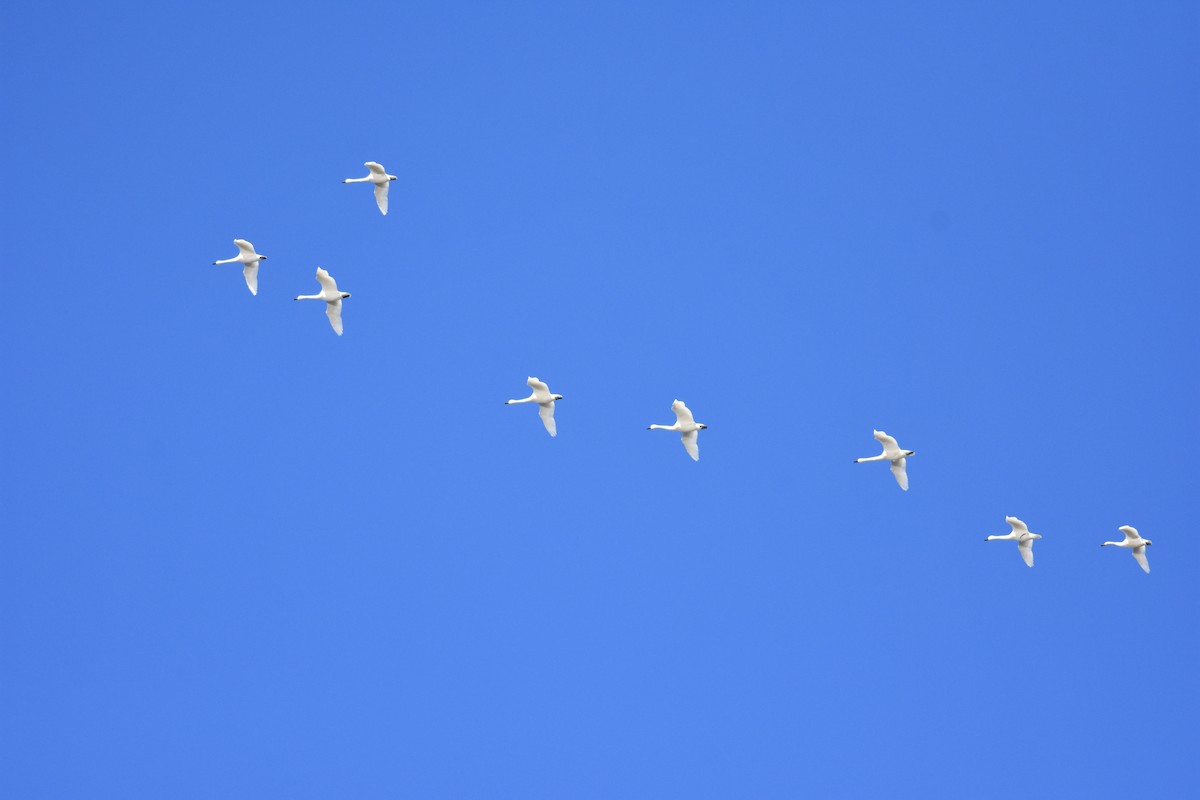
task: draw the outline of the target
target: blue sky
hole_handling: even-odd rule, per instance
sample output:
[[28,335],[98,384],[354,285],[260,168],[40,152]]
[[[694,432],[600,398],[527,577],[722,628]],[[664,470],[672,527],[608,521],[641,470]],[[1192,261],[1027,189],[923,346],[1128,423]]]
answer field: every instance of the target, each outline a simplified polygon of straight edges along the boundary
[[[1172,797],[1197,786],[1198,571],[1192,424],[1198,406],[1196,224],[1200,216],[1200,13],[1192,3],[658,4],[210,4],[156,8],[119,4],[26,4],[6,11],[0,52],[8,286],[0,596],[0,771],[12,797]],[[645,431],[679,397],[709,426],[694,464],[672,434]],[[533,374],[563,396],[552,441],[530,407],[504,407]],[[351,293],[338,339],[316,304],[289,300],[314,291],[320,265]],[[875,426],[916,451],[903,494],[882,465],[850,462],[876,453]],[[982,543],[1013,513],[1043,535],[1030,571],[1010,543]],[[373,159],[398,176],[385,219],[365,187],[340,185]],[[1125,551],[1097,547],[1129,523],[1154,540],[1147,577]],[[268,255],[253,298],[229,258],[238,236]]]

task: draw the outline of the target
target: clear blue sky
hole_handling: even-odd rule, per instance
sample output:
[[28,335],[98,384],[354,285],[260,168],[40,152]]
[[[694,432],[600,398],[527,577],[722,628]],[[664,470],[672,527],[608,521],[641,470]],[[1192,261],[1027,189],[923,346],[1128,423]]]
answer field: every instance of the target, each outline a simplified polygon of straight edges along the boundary
[[[213,4],[27,3],[6,9],[1,43],[6,307],[0,634],[0,780],[8,797],[1179,797],[1199,785],[1200,549],[1196,526],[1200,176],[1200,13],[1194,3],[658,4]],[[680,397],[709,425],[694,464],[672,434],[645,431]],[[347,292],[344,338],[334,337],[318,305],[289,299],[316,290],[315,267],[327,267]],[[915,449],[907,495],[881,465],[850,462],[877,452],[873,426]],[[564,395],[551,440],[530,407],[505,407],[530,374]],[[1032,571],[1009,543],[984,543],[1012,513],[1043,534]],[[385,219],[364,186],[341,186],[373,159],[398,176]],[[1146,576],[1126,552],[1097,546],[1128,523],[1155,541]],[[229,258],[238,236],[269,256],[253,298]]]

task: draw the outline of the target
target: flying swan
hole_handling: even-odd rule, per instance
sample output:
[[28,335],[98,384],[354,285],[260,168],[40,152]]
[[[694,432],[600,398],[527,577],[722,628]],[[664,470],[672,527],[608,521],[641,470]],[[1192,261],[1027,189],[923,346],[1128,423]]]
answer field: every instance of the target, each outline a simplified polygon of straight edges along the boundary
[[243,263],[243,271],[246,283],[252,295],[257,295],[257,277],[259,262],[267,257],[256,253],[254,247],[249,241],[242,239],[232,240],[239,250],[239,255],[229,259],[214,261],[214,265],[237,262]]
[[1025,523],[1014,516],[1006,516],[1005,521],[1011,526],[1012,530],[1009,534],[1001,535],[991,535],[986,537],[985,541],[1000,540],[1017,540],[1020,555],[1028,567],[1034,567],[1034,560],[1032,548],[1034,540],[1042,538],[1041,534],[1031,533]]
[[388,174],[382,165],[376,162],[365,162],[364,165],[371,171],[368,176],[361,178],[344,179],[343,183],[349,183],[370,182],[374,184],[374,191],[376,202],[382,214],[386,216],[388,209],[388,192],[390,181],[396,180],[397,176]]
[[895,438],[891,437],[883,431],[873,430],[874,437],[883,444],[884,449],[882,454],[878,456],[855,459],[855,463],[887,460],[891,462],[891,470],[901,488],[906,491],[908,490],[908,481],[906,473],[906,457],[914,455],[915,451],[900,449]]
[[554,418],[554,411],[555,401],[563,399],[563,395],[551,394],[547,384],[534,377],[527,377],[527,384],[534,390],[529,397],[521,399],[513,399],[505,401],[505,405],[535,402],[539,404],[539,415],[547,431],[551,437],[556,437],[556,424]]
[[664,425],[652,424],[646,429],[651,430],[660,429],[680,432],[683,445],[688,453],[694,461],[699,461],[698,438],[698,432],[708,427],[707,425],[696,423],[692,413],[682,401],[674,400],[671,406],[677,418],[675,425]]
[[324,300],[327,304],[326,313],[333,329],[338,336],[343,335],[343,325],[341,317],[342,299],[351,297],[351,293],[339,291],[335,281],[325,269],[317,267],[316,278],[322,287],[322,291],[313,295],[304,295],[295,297],[294,300]]
[[1154,544],[1150,540],[1142,538],[1137,529],[1130,526],[1123,526],[1117,529],[1124,533],[1124,540],[1119,542],[1103,542],[1100,546],[1117,546],[1131,550],[1133,556],[1146,574],[1150,573],[1145,547]]

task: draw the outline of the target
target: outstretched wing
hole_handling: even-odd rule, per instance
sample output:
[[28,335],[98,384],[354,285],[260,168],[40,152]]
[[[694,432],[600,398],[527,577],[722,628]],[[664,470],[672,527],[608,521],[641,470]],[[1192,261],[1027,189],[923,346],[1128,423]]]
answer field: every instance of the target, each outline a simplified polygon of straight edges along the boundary
[[533,396],[539,403],[552,402],[553,398],[546,383],[534,377],[529,377],[526,382],[533,390]]
[[698,436],[699,430],[693,430],[681,434],[682,443],[688,453],[694,461],[699,461]]
[[1132,549],[1132,554],[1134,558],[1145,572],[1148,574],[1150,571],[1145,551],[1145,544]]
[[386,182],[374,184],[374,193],[377,204],[382,214],[386,215],[388,211],[388,192],[390,181],[384,181]]
[[547,403],[539,403],[539,414],[546,429],[551,437],[556,437],[556,424],[554,418],[554,401]]
[[[338,292],[336,282],[328,272],[322,268],[317,268],[316,274],[316,278],[325,291],[337,294]],[[340,306],[340,297],[339,304]]]
[[1141,538],[1139,532],[1134,528],[1130,526],[1122,526],[1119,530],[1123,533],[1126,541],[1134,541]]
[[1015,517],[1010,516],[1006,517],[1006,521],[1015,533],[1020,534],[1027,533],[1029,532],[1026,523]]
[[244,265],[243,271],[246,283],[252,295],[257,295],[257,290],[258,286],[257,277],[259,262],[256,260]]
[[690,425],[694,423],[694,418],[692,413],[682,401],[676,400],[672,404],[672,408],[677,418],[677,423]]
[[382,176],[386,176],[386,171],[382,165],[376,162],[365,162],[364,164],[370,171],[373,175]]
[[247,257],[257,258],[257,255],[252,244],[248,241],[243,239],[234,239],[234,244],[238,247],[240,256]]
[[1033,539],[1018,540],[1018,546],[1020,554],[1027,566],[1034,567],[1033,549],[1032,551]]
[[905,463],[906,459],[902,457],[895,460],[891,461],[891,470],[901,488],[906,491],[908,490],[908,482]]
[[876,431],[873,431],[874,437],[884,446],[884,455],[891,459],[897,458],[902,453],[895,438],[882,431]]
[[340,337],[343,333],[343,324],[341,316],[342,304],[341,297],[332,302],[327,302],[326,313],[332,327],[336,334]]

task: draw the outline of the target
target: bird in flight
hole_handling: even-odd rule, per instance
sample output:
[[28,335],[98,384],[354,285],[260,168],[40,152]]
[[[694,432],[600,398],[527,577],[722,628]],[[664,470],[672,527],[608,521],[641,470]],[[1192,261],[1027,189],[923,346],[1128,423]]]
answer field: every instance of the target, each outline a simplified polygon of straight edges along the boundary
[[1146,554],[1146,547],[1153,545],[1152,541],[1143,538],[1136,529],[1130,526],[1123,526],[1118,529],[1124,534],[1124,539],[1119,542],[1103,542],[1100,546],[1116,546],[1131,550],[1133,557],[1147,575],[1150,571]]
[[650,430],[659,429],[676,431],[680,432],[683,445],[687,452],[694,461],[699,461],[698,432],[709,426],[695,422],[693,414],[681,400],[674,400],[671,407],[676,416],[676,423],[672,425],[664,425],[652,424],[646,429]]
[[521,399],[513,399],[505,401],[505,405],[535,402],[539,404],[539,415],[547,431],[551,437],[556,437],[556,424],[554,418],[555,401],[563,399],[562,395],[554,394],[550,392],[547,384],[534,377],[527,377],[527,383],[533,390],[529,397]]
[[294,300],[323,300],[327,303],[326,313],[333,329],[338,336],[343,335],[343,325],[341,316],[342,300],[351,297],[351,293],[339,291],[335,281],[325,269],[317,267],[316,277],[322,288],[318,294],[297,296]]
[[259,262],[267,258],[256,253],[254,247],[249,241],[242,239],[233,240],[239,251],[238,255],[229,259],[214,261],[213,265],[237,262],[243,263],[243,272],[246,283],[252,295],[257,295],[257,277]]
[[343,183],[352,183],[369,182],[374,184],[374,192],[377,205],[382,214],[386,215],[388,211],[388,189],[391,181],[396,180],[397,176],[388,174],[382,165],[376,162],[365,162],[364,164],[370,171],[367,177],[343,179]]
[[882,444],[884,449],[881,455],[871,457],[855,459],[855,463],[888,460],[891,464],[891,470],[902,490],[908,491],[908,481],[906,471],[906,457],[915,455],[915,451],[900,449],[895,438],[880,430],[873,430],[874,438]]
[[1032,546],[1034,540],[1042,538],[1040,534],[1030,532],[1026,524],[1018,518],[1008,515],[1005,520],[1012,528],[1010,533],[1003,535],[991,535],[986,537],[985,541],[1000,540],[1013,540],[1017,541],[1020,554],[1027,566],[1034,567],[1034,560]]

